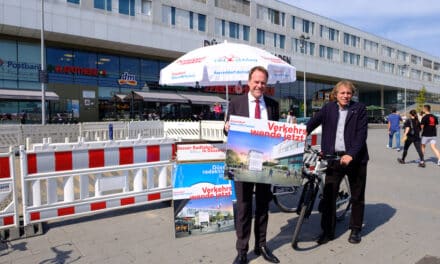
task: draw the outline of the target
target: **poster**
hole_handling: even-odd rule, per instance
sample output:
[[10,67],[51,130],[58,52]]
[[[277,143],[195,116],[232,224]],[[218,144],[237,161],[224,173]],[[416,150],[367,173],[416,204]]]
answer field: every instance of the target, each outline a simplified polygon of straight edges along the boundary
[[291,124],[280,122],[235,116],[231,116],[229,122],[230,126],[228,134],[227,145],[225,173],[225,178],[240,181],[263,183],[285,186],[299,185],[302,180],[301,176],[301,172],[306,135],[306,126],[299,124]]
[[222,232],[234,230],[233,200],[235,199],[232,181],[224,179],[224,161],[214,161],[216,162],[192,163],[186,163],[176,164],[175,174],[173,178],[173,190],[175,229],[175,238],[192,236],[211,233]]

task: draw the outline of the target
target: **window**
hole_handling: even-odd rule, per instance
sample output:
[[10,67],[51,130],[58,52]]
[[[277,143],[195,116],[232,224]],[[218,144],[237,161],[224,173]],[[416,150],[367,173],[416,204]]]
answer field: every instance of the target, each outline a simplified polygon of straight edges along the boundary
[[382,62],[383,71],[387,73],[393,73],[394,71],[394,64],[386,62]]
[[394,53],[394,49],[390,47],[386,46],[382,46],[382,55],[387,56],[387,57],[392,58]]
[[151,16],[152,8],[152,1],[150,0],[142,0],[141,5],[141,10],[142,14],[146,15]]
[[111,5],[112,1],[110,0],[94,0],[94,8],[110,11],[112,10],[112,6]]
[[378,43],[365,39],[364,42],[364,50],[375,53],[379,52],[378,51]]
[[80,4],[80,0],[67,0],[68,3],[79,4]]
[[296,17],[294,16],[290,17],[292,18],[291,22],[292,21],[291,25],[292,29],[295,29],[295,23]]
[[303,19],[303,31],[304,33],[308,33],[313,34],[314,32],[314,22],[312,22],[308,20]]
[[278,25],[285,26],[285,13],[281,12],[277,10],[258,5],[257,8],[257,18],[261,20],[269,22],[272,24]]
[[331,28],[321,25],[320,28],[320,36],[325,39],[332,41],[338,41],[339,39],[339,31],[332,28]]
[[434,62],[434,66],[433,69],[438,71],[440,68],[440,63]]
[[229,22],[229,37],[232,38],[239,39],[239,24],[231,22]]
[[355,65],[359,66],[360,64],[360,55],[357,54],[344,51],[343,56],[343,62],[348,64]]
[[416,79],[420,79],[421,75],[421,71],[420,70],[412,69],[411,70],[411,78]]
[[133,16],[135,16],[135,0],[119,0],[119,13],[122,14]]
[[399,50],[397,50],[397,58],[398,60],[406,62],[408,57],[408,54],[406,52]]
[[419,65],[420,63],[421,65],[421,57],[415,55],[411,55],[411,63]]
[[202,32],[205,32],[206,28],[206,15],[200,14],[198,14],[198,30]]
[[432,81],[432,75],[431,73],[423,72],[423,80],[426,81]]
[[310,42],[300,39],[295,39],[292,41],[294,41],[293,45],[295,52],[297,52],[308,55],[314,56],[315,43]]
[[285,49],[285,35],[279,35],[280,40],[279,38],[280,45],[279,45],[281,49]]
[[260,44],[264,45],[265,43],[265,31],[260,29],[257,29],[257,43]]
[[440,75],[434,75],[433,80],[435,82],[440,83]]
[[427,59],[423,59],[423,66],[430,69],[432,68],[432,61]]
[[339,50],[321,45],[319,47],[319,56],[322,58],[324,58],[331,61],[339,61]]
[[371,58],[367,57],[364,57],[364,67],[370,69],[374,70],[378,70],[378,60],[376,59]]
[[244,24],[243,29],[243,40],[248,41],[249,41],[250,28],[249,26],[245,26]]
[[354,35],[348,34],[349,33],[344,33],[344,44],[348,46],[357,47],[359,47],[360,43],[360,38]]

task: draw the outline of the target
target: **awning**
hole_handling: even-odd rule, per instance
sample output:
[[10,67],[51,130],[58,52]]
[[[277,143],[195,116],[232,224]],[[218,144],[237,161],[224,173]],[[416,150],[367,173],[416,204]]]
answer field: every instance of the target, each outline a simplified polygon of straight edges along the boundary
[[191,101],[192,104],[205,105],[210,105],[216,103],[221,103],[226,104],[227,102],[226,100],[217,96],[207,95],[203,95],[185,94],[179,94],[183,97]]
[[120,102],[124,101],[127,97],[127,95],[123,94],[116,94],[110,99],[115,102]]
[[[141,100],[148,102],[169,102],[184,103],[188,103],[188,99],[185,98],[175,93],[168,93],[148,92],[139,92],[137,91],[133,93],[134,95],[134,99]],[[124,99],[128,100],[131,99],[131,94]]]
[[[31,100],[41,100],[42,91],[32,90],[28,90],[0,89],[0,99],[10,99]],[[59,97],[55,92],[47,91],[45,93],[45,99],[48,100],[59,100]]]

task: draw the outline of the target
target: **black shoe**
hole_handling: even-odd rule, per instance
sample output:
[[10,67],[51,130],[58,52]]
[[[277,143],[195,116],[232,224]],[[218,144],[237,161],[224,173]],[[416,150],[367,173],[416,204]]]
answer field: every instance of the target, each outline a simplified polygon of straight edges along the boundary
[[318,244],[320,245],[325,244],[334,239],[334,236],[332,235],[328,235],[324,233],[320,235],[317,241],[317,245]]
[[349,237],[348,241],[353,244],[357,244],[361,242],[361,237],[360,230],[356,229],[352,229],[352,230]]
[[403,159],[399,158],[397,158],[397,161],[401,164],[405,164],[405,161]]
[[262,255],[265,260],[272,263],[278,263],[280,262],[278,258],[274,255],[272,253],[267,247],[268,246],[261,246],[263,247],[258,247],[254,249],[254,253],[258,256]]
[[423,162],[419,162],[418,167],[420,167],[424,168],[425,167],[425,163]]
[[233,263],[234,264],[247,264],[248,262],[247,258],[247,254],[238,254]]

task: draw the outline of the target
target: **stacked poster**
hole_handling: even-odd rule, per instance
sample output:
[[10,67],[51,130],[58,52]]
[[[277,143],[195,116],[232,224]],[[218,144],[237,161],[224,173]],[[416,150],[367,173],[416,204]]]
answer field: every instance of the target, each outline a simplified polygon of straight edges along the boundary
[[[234,230],[233,200],[235,199],[233,187],[230,180],[224,179],[224,170],[225,144],[177,144],[177,151],[178,162],[176,165],[173,183],[174,217],[175,217],[175,238],[218,232],[221,232]],[[215,158],[217,161],[206,160]]]
[[231,116],[229,122],[229,126],[227,145],[225,174],[225,178],[240,181],[263,183],[285,186],[295,186],[301,184],[301,173],[306,135],[306,126],[299,124],[292,124],[267,120],[253,119],[237,116]]

